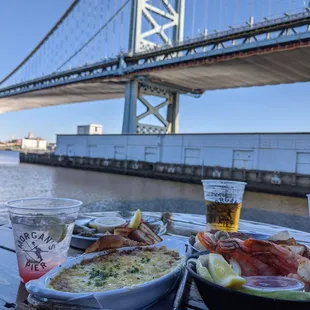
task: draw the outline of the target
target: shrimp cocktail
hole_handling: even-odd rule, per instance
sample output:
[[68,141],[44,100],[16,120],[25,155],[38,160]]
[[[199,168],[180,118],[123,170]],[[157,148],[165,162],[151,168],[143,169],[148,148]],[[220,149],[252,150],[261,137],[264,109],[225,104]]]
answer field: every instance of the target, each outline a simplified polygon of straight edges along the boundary
[[40,277],[53,268],[66,260],[75,221],[78,215],[81,202],[76,200],[56,198],[27,198],[7,202],[14,235],[17,258],[20,278],[23,283],[27,283],[29,281]]
[[243,195],[246,183],[242,182],[229,181],[221,180],[202,180],[206,207],[206,214],[207,230],[220,230],[230,232],[237,232],[238,230],[240,214],[242,205]]

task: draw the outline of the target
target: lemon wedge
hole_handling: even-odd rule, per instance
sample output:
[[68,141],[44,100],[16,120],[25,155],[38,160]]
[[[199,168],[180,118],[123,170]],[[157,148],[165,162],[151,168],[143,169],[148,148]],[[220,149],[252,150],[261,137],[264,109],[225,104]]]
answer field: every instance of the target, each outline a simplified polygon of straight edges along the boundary
[[88,223],[88,226],[91,228],[97,229],[98,225],[93,221],[92,221]]
[[211,276],[207,267],[208,255],[201,255],[197,260],[196,265],[196,269],[198,274],[206,280],[210,282],[214,282]]
[[231,288],[238,288],[245,284],[246,280],[243,278],[237,275],[236,273],[230,266],[222,256],[218,254],[208,254],[208,268],[213,280],[215,283],[224,287]]
[[141,217],[142,218],[140,209],[138,209],[135,213],[130,222],[128,226],[128,228],[130,228],[137,229],[139,226],[141,221]]
[[229,264],[230,266],[238,276],[241,276],[242,273],[241,268],[239,264],[235,259],[231,258],[229,261]]

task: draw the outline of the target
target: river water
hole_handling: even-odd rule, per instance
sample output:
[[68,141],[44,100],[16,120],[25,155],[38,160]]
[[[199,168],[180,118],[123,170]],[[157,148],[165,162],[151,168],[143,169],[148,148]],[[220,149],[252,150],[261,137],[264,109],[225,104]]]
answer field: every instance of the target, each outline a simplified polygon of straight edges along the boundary
[[[85,208],[96,211],[121,209],[134,210],[139,207],[141,210],[178,212],[203,214],[205,210],[201,185],[190,184],[129,176],[73,169],[25,164],[19,164],[17,154],[0,151],[0,203],[12,199],[26,197],[63,197],[77,199],[83,201]],[[251,192],[245,192],[241,217],[250,220],[254,220],[287,226],[308,231],[308,211],[306,199],[300,198]]]

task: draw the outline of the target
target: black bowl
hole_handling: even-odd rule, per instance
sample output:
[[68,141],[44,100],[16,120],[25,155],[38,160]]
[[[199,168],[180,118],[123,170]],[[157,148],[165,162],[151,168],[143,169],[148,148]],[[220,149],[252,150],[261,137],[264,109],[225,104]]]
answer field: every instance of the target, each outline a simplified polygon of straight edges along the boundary
[[[310,309],[310,302],[306,301],[299,301],[275,299],[256,296],[243,293],[217,285],[206,280],[199,276],[196,272],[196,268],[195,263],[189,262],[186,265],[187,270],[194,280],[197,286],[199,292],[204,302],[209,310],[225,309],[230,310],[256,310],[277,309],[281,310]],[[209,253],[208,251],[192,254],[187,260],[192,259],[196,259],[201,255],[205,255]]]

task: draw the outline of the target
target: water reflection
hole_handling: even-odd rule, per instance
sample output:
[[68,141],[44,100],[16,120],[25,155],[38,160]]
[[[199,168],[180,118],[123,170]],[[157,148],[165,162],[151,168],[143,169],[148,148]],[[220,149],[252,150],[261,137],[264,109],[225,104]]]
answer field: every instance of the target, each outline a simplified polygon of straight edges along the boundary
[[15,152],[11,151],[0,150],[0,165],[18,165],[19,163],[19,152]]
[[[118,208],[131,210],[137,207],[152,211],[167,211],[197,213],[204,213],[202,186],[198,185],[128,176],[80,170],[25,164],[17,164],[17,153],[11,155],[14,159],[6,159],[9,163],[15,161],[15,164],[0,164],[0,202],[11,199],[24,197],[45,196],[64,197],[82,200],[88,208],[90,204],[95,210],[112,210]],[[244,198],[244,209],[255,209],[306,216],[308,216],[306,199],[259,193],[246,192]]]

